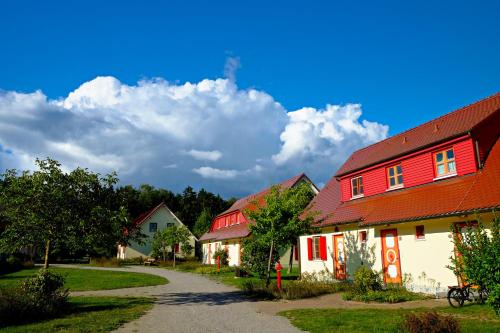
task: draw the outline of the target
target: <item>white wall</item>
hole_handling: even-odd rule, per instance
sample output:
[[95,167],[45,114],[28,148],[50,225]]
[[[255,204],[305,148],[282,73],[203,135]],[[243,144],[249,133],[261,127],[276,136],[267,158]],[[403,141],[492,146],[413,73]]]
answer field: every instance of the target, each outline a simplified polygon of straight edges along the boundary
[[[222,248],[227,248],[228,252],[229,266],[240,266],[240,245],[238,239],[232,239],[232,240],[213,242],[207,242],[202,244],[202,264],[209,264],[216,265],[216,260],[212,258],[216,250]],[[210,258],[208,251],[210,245]]]
[[[475,216],[470,215],[465,217],[453,217],[378,226],[365,229],[357,229],[355,225],[347,226],[340,226],[338,232],[334,232],[332,228],[324,228],[322,234],[300,236],[300,249],[301,273],[308,272],[320,272],[326,269],[333,274],[333,235],[343,233],[346,245],[347,267],[348,279],[352,279],[353,273],[362,262],[377,271],[382,271],[382,253],[380,231],[386,229],[397,229],[398,236],[401,270],[403,277],[412,277],[406,287],[413,290],[433,294],[437,293],[441,294],[447,292],[447,286],[457,285],[457,279],[451,270],[446,267],[450,264],[450,256],[454,254],[453,238],[450,227],[455,223],[476,220]],[[326,236],[327,252],[327,260],[308,260],[307,238],[320,235]],[[356,237],[360,230],[367,230],[367,243],[364,250],[360,251],[360,244]],[[416,225],[425,225],[425,240],[417,240],[415,236],[415,229]],[[483,214],[480,219],[488,226],[492,218],[492,214]],[[367,255],[372,259],[362,258],[371,252],[375,255]]]
[[[124,248],[119,245],[118,250],[117,257],[121,259],[140,257],[147,257],[151,256],[152,248],[152,240],[155,232],[149,232],[149,227],[150,223],[157,223],[157,230],[163,230],[167,228],[167,224],[172,223],[176,226],[184,225],[175,217],[176,216],[165,207],[161,207],[141,225],[141,232],[147,236],[144,244],[140,244],[133,242],[128,246]],[[193,247],[192,256],[194,255],[195,237],[191,235],[189,242]],[[183,257],[182,251],[176,255],[179,257]]]

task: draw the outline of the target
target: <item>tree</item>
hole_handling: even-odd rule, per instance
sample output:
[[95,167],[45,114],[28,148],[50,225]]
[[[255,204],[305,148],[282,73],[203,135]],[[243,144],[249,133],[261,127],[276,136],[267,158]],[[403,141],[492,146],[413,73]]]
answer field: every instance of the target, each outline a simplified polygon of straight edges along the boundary
[[102,177],[85,169],[78,168],[68,173],[62,172],[60,163],[49,158],[45,160],[35,160],[39,169],[32,173],[25,171],[20,174],[15,170],[8,170],[3,176],[3,186],[0,198],[1,213],[9,223],[1,235],[0,244],[4,251],[12,253],[24,248],[45,248],[44,267],[48,267],[50,253],[58,249],[72,252],[83,251],[88,254],[102,253],[116,247],[118,241],[126,242],[130,239],[136,239],[140,234],[132,224],[125,209],[116,200],[114,185],[118,182],[115,174]]
[[196,237],[200,237],[209,230],[212,220],[213,216],[208,208],[205,208],[198,217],[194,225],[193,229],[193,233]]
[[453,263],[449,266],[459,278],[463,279],[469,284],[476,285],[485,288],[490,292],[487,301],[497,314],[500,314],[500,217],[495,215],[489,232],[485,229],[483,224],[479,221],[477,226],[470,225],[463,229],[459,233],[453,230],[455,236],[453,241],[456,249],[456,255],[450,258]]
[[[180,248],[184,251],[188,248],[184,245],[187,244],[191,235],[190,231],[184,226],[173,226],[166,229],[164,235],[166,243],[171,249],[173,253],[173,267],[175,267],[176,262],[175,247],[181,245],[185,246]],[[186,254],[190,254],[185,252],[184,252]]]
[[170,247],[168,240],[166,231],[168,230],[166,229],[162,230],[157,230],[153,236],[152,247],[153,256],[155,257],[162,256],[162,260],[165,261],[166,259],[166,255]]
[[309,232],[313,218],[313,213],[311,212],[301,217],[301,214],[314,196],[309,184],[304,182],[292,188],[283,189],[278,186],[271,187],[270,191],[264,198],[264,203],[258,201],[253,203],[259,208],[252,210],[247,210],[246,212],[250,219],[256,223],[249,226],[253,236],[248,238],[244,242],[244,255],[243,259],[246,264],[252,268],[262,272],[262,259],[266,257],[267,269],[267,273],[266,284],[269,285],[271,267],[279,258],[278,252],[295,244],[298,237],[303,234]]

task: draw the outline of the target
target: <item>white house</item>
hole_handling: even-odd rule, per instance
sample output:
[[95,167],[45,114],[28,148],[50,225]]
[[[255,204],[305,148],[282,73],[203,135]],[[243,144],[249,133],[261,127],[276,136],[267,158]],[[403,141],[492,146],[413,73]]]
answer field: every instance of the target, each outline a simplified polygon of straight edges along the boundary
[[455,256],[455,249],[452,241],[454,233],[460,233],[463,228],[480,220],[487,226],[493,219],[493,211],[500,207],[500,93],[450,113],[400,134],[354,152],[313,200],[308,209],[319,213],[315,222],[319,229],[317,234],[300,236],[301,273],[327,271],[332,273],[337,280],[352,279],[354,272],[361,264],[382,272],[385,283],[404,283],[409,289],[435,294],[446,293],[447,287],[460,283],[448,267],[451,256]]
[[[141,232],[147,236],[143,245],[133,242],[128,246],[119,245],[118,247],[117,258],[122,259],[126,259],[140,257],[150,257],[152,253],[152,242],[154,234],[158,230],[162,230],[174,226],[185,226],[163,202],[149,211],[139,216],[134,222],[137,225],[141,225]],[[197,239],[192,233],[189,242],[193,247],[193,256],[194,254],[194,246]],[[175,248],[176,256],[182,257],[185,255],[180,251],[180,247],[178,244]]]
[[[249,219],[245,212],[256,208],[254,202],[258,201],[263,203],[265,195],[269,193],[271,186],[261,191],[238,200],[227,210],[216,216],[213,220],[210,229],[199,239],[202,243],[202,252],[203,256],[202,261],[205,264],[216,264],[212,254],[221,248],[227,249],[229,256],[229,265],[238,267],[241,263],[242,253],[242,240],[250,235],[249,224],[254,222]],[[291,188],[303,182],[309,184],[316,195],[319,191],[312,181],[303,173],[277,184],[284,188]],[[283,266],[288,266],[290,251],[294,251],[293,262],[298,264],[298,253],[297,246],[280,254]]]

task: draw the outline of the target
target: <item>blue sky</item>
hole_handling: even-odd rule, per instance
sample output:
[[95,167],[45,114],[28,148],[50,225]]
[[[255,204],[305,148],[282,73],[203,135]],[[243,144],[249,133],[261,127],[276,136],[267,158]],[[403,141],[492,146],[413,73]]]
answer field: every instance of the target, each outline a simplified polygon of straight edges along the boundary
[[[244,91],[249,89],[264,92],[280,103],[287,112],[307,107],[323,110],[327,104],[340,105],[357,102],[363,106],[361,118],[388,126],[391,135],[499,91],[500,75],[500,25],[498,21],[500,1],[450,1],[409,3],[402,1],[373,2],[335,1],[308,2],[274,1],[237,2],[233,1],[116,1],[10,1],[3,3],[0,13],[0,91],[30,93],[40,90],[49,101],[65,98],[82,84],[100,76],[113,76],[123,85],[136,86],[138,81],[160,78],[177,85],[224,77],[224,67],[229,56],[240,61],[236,74],[237,89]],[[16,154],[16,142],[0,135],[0,145]],[[325,171],[321,171],[318,181],[324,183],[340,162],[340,158]],[[202,181],[201,185],[230,194],[232,186],[223,187]],[[216,146],[197,149],[193,146],[192,151],[222,151]],[[148,181],[145,177],[129,178],[134,182]],[[0,167],[14,165],[0,158]],[[159,185],[182,186],[171,183],[159,181]],[[227,170],[236,170],[236,166],[227,164]],[[288,170],[281,175],[291,175],[295,170]],[[40,154],[51,153],[41,148]]]

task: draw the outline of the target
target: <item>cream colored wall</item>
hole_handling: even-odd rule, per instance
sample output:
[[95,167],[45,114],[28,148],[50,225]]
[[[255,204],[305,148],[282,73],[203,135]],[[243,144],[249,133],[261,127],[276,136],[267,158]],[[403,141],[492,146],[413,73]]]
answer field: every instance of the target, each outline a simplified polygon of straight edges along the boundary
[[[168,223],[172,223],[177,226],[183,225],[169,210],[164,207],[160,207],[157,211],[144,222],[141,226],[141,232],[147,236],[144,240],[144,244],[138,244],[137,242],[133,242],[125,248],[123,259],[139,257],[147,257],[151,256],[152,248],[152,240],[155,232],[149,232],[149,223],[157,223],[157,230],[162,230],[166,229]],[[189,242],[193,247],[193,251],[191,255],[194,255],[195,237],[191,235]],[[178,257],[183,257],[182,250],[181,253],[177,254]],[[120,248],[118,252],[118,258],[120,255]]]
[[[216,265],[216,260],[212,258],[215,251],[216,243],[218,249],[222,247],[223,248],[227,248],[228,254],[229,266],[239,266],[240,262],[240,245],[238,239],[229,240],[220,242],[211,242],[203,243],[202,248],[202,264],[209,264]],[[209,243],[211,247],[210,258],[208,256],[208,251]]]
[[[362,262],[377,271],[382,271],[382,255],[380,231],[386,229],[397,229],[402,276],[411,277],[406,286],[411,290],[433,294],[441,294],[446,292],[448,286],[457,285],[457,280],[454,274],[447,267],[450,263],[450,258],[453,254],[454,247],[452,241],[451,226],[455,223],[477,220],[477,215],[461,216],[378,226],[367,229],[357,229],[355,225],[339,227],[339,232],[334,232],[332,228],[324,228],[322,234],[300,236],[300,250],[301,272],[319,272],[325,270],[333,273],[333,234],[343,234],[345,241],[348,279],[352,279],[352,274]],[[327,261],[316,260],[308,261],[307,244],[307,238],[315,236],[326,236],[327,252]],[[416,225],[424,225],[425,231],[425,240],[416,240],[415,235],[415,229]],[[367,230],[367,243],[363,248],[356,237],[360,230]],[[482,214],[480,220],[488,227],[493,214]]]

